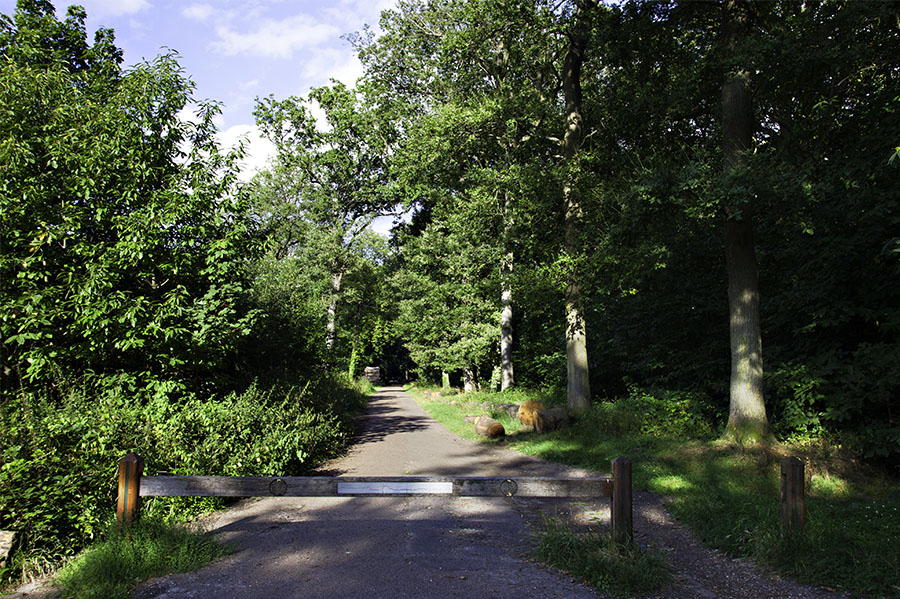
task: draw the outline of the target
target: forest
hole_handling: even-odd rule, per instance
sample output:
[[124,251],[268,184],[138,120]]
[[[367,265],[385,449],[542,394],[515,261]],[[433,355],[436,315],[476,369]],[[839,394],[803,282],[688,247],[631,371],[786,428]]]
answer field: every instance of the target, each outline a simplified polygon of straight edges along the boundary
[[[741,443],[839,446],[870,466],[896,476],[900,452],[900,15],[896,1],[787,1],[400,0],[382,15],[380,27],[349,36],[366,72],[353,88],[336,82],[301,97],[257,97],[256,125],[277,150],[268,167],[244,184],[238,176],[244,147],[222,148],[215,123],[220,104],[198,98],[174,51],[128,67],[108,28],[88,36],[83,8],[72,6],[61,20],[48,0],[20,0],[14,15],[0,15],[0,526],[22,532],[20,559],[2,571],[4,580],[55,564],[91,542],[110,508],[114,461],[130,450],[147,457],[148,469],[189,474],[301,474],[342,451],[369,390],[359,380],[365,366],[379,366],[386,380],[502,393],[536,389],[577,416],[642,401],[705,423],[706,436]],[[211,507],[209,500],[178,500],[149,507],[177,518]],[[394,218],[389,238],[372,232],[373,220]]]

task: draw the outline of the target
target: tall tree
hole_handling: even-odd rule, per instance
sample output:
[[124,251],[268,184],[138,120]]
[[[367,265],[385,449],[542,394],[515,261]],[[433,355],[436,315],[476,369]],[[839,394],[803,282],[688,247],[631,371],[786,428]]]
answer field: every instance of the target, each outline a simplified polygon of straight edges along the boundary
[[4,175],[0,179],[0,240],[3,250],[0,256],[3,391],[22,381],[46,384],[53,378],[91,372],[99,376],[129,373],[139,381],[166,391],[181,383],[200,389],[233,367],[239,341],[246,336],[254,320],[245,295],[245,257],[254,253],[242,195],[237,191],[236,154],[221,154],[215,142],[216,105],[203,104],[196,123],[183,122],[178,115],[192,100],[193,86],[171,53],[124,71],[111,30],[98,30],[93,46],[86,42],[84,9],[70,6],[65,21],[58,21],[50,2],[20,1],[14,17],[0,16],[0,158]]
[[[729,416],[725,436],[740,441],[765,439],[768,435],[768,422],[765,411],[759,287],[759,272],[753,236],[753,204],[751,198],[743,198],[725,219],[725,247],[728,281],[731,363]],[[724,0],[723,5],[722,42],[729,55],[736,58],[732,63],[722,88],[722,113],[723,165],[726,176],[741,169],[745,162],[745,155],[751,149],[754,127],[750,90],[749,69],[738,57],[742,42],[747,38],[749,25],[749,4],[747,0]]]
[[[584,118],[581,73],[590,34],[592,12],[595,4],[590,0],[580,0],[575,3],[575,10],[568,36],[568,44],[562,68],[562,85],[564,97],[565,129],[562,144],[565,174],[562,188],[565,226],[565,248],[571,258],[579,255],[584,213],[578,190],[579,151],[582,145],[585,125]],[[573,270],[568,277],[565,294],[567,373],[567,406],[572,413],[583,413],[590,409],[590,386],[586,336],[586,324],[580,274]]]
[[[322,265],[328,279],[325,297],[325,348],[329,353],[336,343],[338,305],[344,276],[350,264],[353,248],[376,217],[390,212],[394,203],[385,180],[390,136],[382,129],[389,124],[379,120],[365,106],[358,93],[339,83],[311,90],[308,99],[292,97],[280,101],[270,97],[258,101],[255,113],[260,130],[275,144],[277,153],[273,168],[257,179],[258,210],[266,220],[278,216],[282,232],[300,237],[282,241],[280,248],[301,246]],[[316,102],[325,113],[326,122],[318,123],[311,110],[310,102]]]
[[[445,2],[405,2],[382,16],[383,37],[360,44],[361,55],[374,89],[379,89],[382,100],[400,106],[395,113],[405,115],[406,144],[416,147],[429,145],[426,164],[412,163],[419,184],[407,186],[411,203],[422,206],[423,219],[432,213],[433,206],[424,204],[453,197],[451,193],[422,193],[423,188],[443,185],[446,191],[470,193],[493,199],[493,204],[479,203],[480,212],[461,206],[475,220],[491,222],[492,232],[482,242],[501,246],[495,276],[501,281],[498,302],[501,388],[506,389],[515,385],[513,362],[514,274],[517,247],[521,247],[521,232],[515,218],[534,200],[531,185],[521,174],[538,155],[545,166],[548,144],[543,129],[557,82],[554,74],[552,46],[544,34],[552,13],[540,2]],[[414,138],[439,132],[449,137],[435,143],[423,144]],[[457,178],[443,175],[451,163]],[[434,126],[437,118],[447,119],[446,126]],[[425,174],[423,166],[433,165],[435,171]]]

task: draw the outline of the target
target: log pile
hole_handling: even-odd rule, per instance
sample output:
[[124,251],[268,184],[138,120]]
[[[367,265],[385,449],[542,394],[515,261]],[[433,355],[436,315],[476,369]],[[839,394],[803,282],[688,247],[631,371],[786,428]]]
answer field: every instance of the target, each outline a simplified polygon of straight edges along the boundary
[[[567,406],[558,406],[547,409],[542,403],[530,400],[520,404],[497,404],[489,406],[496,412],[504,412],[517,419],[522,425],[521,430],[530,430],[539,434],[568,426],[570,422]],[[466,415],[463,420],[474,425],[476,433],[491,438],[503,436],[507,433],[502,424],[486,414],[479,415]]]

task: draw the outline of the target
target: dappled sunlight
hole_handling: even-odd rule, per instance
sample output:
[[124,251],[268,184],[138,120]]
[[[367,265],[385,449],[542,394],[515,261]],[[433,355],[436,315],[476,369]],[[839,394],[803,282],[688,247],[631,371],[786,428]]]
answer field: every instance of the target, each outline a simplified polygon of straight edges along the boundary
[[687,481],[684,477],[676,475],[667,475],[665,476],[659,476],[651,478],[649,482],[650,487],[658,492],[670,494],[694,489],[695,487],[691,482]]

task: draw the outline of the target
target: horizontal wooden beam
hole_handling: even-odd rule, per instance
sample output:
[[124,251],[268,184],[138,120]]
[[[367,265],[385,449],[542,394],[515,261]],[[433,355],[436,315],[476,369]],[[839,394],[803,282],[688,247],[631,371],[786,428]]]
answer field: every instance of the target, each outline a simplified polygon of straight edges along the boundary
[[286,496],[301,497],[330,496],[422,496],[426,495],[467,496],[568,497],[611,497],[613,490],[613,479],[603,478],[496,477],[315,477],[236,477],[214,476],[145,476],[140,479],[140,496],[193,496],[248,497]]

